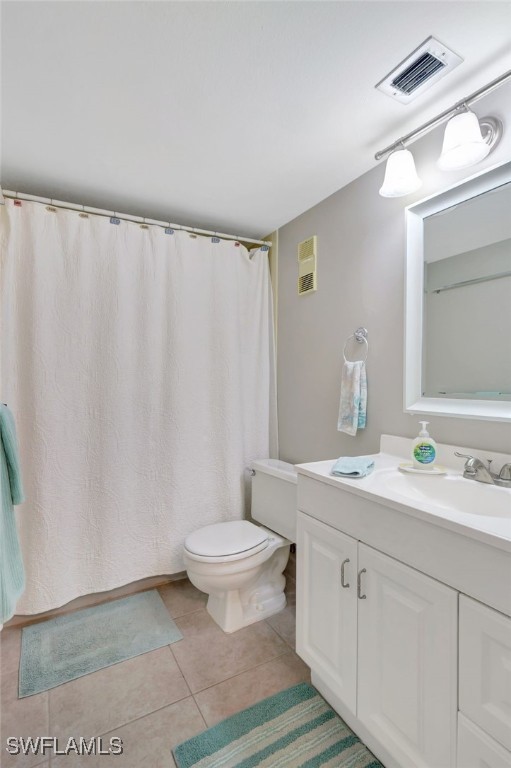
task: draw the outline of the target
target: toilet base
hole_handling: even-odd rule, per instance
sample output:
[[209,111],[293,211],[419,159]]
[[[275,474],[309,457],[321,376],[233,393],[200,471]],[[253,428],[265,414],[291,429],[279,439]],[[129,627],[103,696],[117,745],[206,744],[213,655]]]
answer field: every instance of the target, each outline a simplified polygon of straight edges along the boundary
[[284,593],[285,577],[282,576],[283,583],[281,590],[277,592],[273,589],[268,589],[269,585],[261,590],[254,589],[248,597],[238,590],[216,595],[210,594],[207,605],[207,611],[224,632],[231,633],[249,625],[265,619],[284,609],[286,605],[286,597]]
[[208,562],[205,558],[199,559],[185,549],[184,559],[189,579],[198,589],[208,594],[207,610],[216,623],[227,633],[231,633],[270,616],[282,610],[286,605],[286,598],[284,592],[286,581],[283,572],[289,559],[290,541],[268,530],[269,543],[266,548],[247,557],[217,562]]
[[191,581],[200,589],[208,594],[207,611],[224,632],[231,633],[251,624],[262,620],[282,610],[287,605],[284,591],[286,580],[283,574],[289,555],[289,542],[273,534],[271,553],[263,551],[250,558],[251,562],[244,562],[241,572],[234,574],[229,572],[222,574],[218,573],[218,567],[214,569],[214,574],[209,568],[207,574],[199,574],[189,563],[188,574]]

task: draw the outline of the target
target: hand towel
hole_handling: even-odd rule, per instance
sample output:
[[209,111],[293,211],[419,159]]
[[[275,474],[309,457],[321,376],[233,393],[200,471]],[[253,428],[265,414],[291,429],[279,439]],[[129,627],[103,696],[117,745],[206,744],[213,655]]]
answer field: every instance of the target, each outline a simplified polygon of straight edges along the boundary
[[19,461],[15,427],[13,416],[7,406],[0,404],[0,462],[1,484],[0,531],[0,625],[12,617],[17,601],[24,590],[25,582],[24,571],[13,506],[24,502],[24,496]]
[[358,429],[363,429],[366,425],[367,393],[367,379],[365,361],[344,361],[341,380],[341,391],[337,431],[344,432],[352,436],[356,435]]
[[341,457],[337,460],[332,468],[331,475],[350,477],[362,477],[366,476],[372,472],[374,468],[374,461],[371,457],[365,456],[360,456],[356,457]]

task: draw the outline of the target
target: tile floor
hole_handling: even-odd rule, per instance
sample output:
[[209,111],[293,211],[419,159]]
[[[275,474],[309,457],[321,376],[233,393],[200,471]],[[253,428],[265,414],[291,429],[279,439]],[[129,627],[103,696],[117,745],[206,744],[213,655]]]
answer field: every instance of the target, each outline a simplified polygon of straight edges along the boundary
[[[1,714],[1,750],[0,765],[4,768],[59,768],[67,766],[141,768],[173,768],[172,747],[228,716],[264,698],[299,682],[309,680],[309,669],[294,652],[294,579],[290,575],[287,588],[288,606],[279,614],[230,635],[224,634],[205,611],[206,596],[194,588],[187,579],[170,583],[158,589],[168,610],[183,634],[181,641],[70,682],[44,693],[17,700],[17,688],[21,629],[8,627],[0,634]],[[71,736],[103,736],[103,744],[113,735],[123,739],[124,754],[116,757],[65,756],[48,759],[40,756],[12,756],[5,752],[6,737],[50,735],[65,741]]]

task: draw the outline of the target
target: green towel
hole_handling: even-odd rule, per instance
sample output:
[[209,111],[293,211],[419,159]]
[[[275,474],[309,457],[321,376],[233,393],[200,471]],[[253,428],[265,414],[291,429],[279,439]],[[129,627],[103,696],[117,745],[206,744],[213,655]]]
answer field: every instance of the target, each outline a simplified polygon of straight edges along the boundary
[[375,465],[373,457],[369,456],[358,456],[354,457],[341,457],[337,460],[332,468],[331,473],[333,475],[350,478],[365,477],[373,471]]
[[0,626],[13,615],[17,601],[24,590],[25,582],[23,564],[14,514],[13,505],[22,503],[24,499],[14,419],[9,409],[4,404],[0,404],[0,448],[1,482],[0,537]]

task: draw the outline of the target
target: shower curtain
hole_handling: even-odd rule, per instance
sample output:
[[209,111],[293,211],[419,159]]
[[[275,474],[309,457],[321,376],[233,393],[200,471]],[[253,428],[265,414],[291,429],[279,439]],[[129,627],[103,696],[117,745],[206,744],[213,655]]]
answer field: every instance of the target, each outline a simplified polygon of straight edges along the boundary
[[199,526],[243,517],[246,488],[246,468],[252,459],[274,453],[274,392],[272,307],[267,252],[258,248],[250,253],[239,243],[128,222],[112,223],[108,218],[46,207],[41,203],[7,200],[1,211],[2,396],[16,416],[27,500],[17,511],[27,586],[16,613],[33,614],[60,606],[81,595],[108,590],[146,577],[183,571],[181,552],[185,536]]

